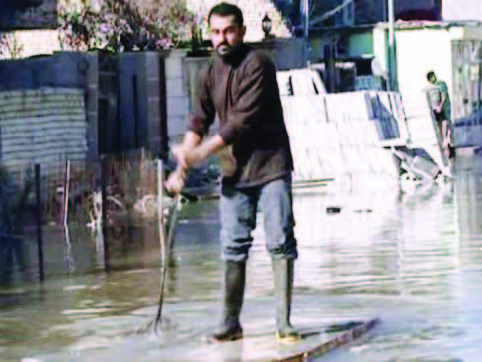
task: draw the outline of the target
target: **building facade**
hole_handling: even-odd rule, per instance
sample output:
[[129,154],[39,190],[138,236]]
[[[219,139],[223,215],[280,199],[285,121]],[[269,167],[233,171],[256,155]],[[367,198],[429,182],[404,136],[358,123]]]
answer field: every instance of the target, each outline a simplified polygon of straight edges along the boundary
[[[313,26],[332,26],[336,27],[341,26],[360,25],[373,24],[387,21],[388,17],[388,0],[315,0],[310,10],[312,19],[324,19]],[[441,20],[442,4],[442,0],[394,0],[395,12],[395,18],[402,20],[430,20],[434,21]],[[336,9],[340,9],[328,17],[324,17]]]
[[444,20],[452,21],[469,20],[475,20],[482,21],[482,4],[480,0],[444,0],[442,6],[442,16]]

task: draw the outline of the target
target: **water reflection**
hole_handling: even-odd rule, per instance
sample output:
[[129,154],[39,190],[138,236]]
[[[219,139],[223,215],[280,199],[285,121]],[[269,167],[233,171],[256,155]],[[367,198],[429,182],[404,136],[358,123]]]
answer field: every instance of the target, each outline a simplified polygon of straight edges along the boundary
[[[434,288],[440,288],[444,274],[454,267],[454,257],[452,253],[455,242],[453,228],[453,220],[443,220],[447,208],[452,208],[451,204],[445,202],[445,195],[447,191],[444,186],[435,186],[420,193],[407,195],[401,195],[395,190],[371,198],[369,207],[363,207],[358,202],[356,210],[348,205],[339,214],[327,215],[326,208],[337,200],[322,200],[306,197],[297,200],[298,214],[303,210],[303,217],[298,218],[297,235],[303,246],[299,265],[298,286],[317,289],[321,291],[339,294],[363,293],[367,294],[388,295],[432,294]],[[441,224],[448,221],[452,225],[452,229],[442,236]],[[358,212],[360,207],[373,212]],[[430,276],[430,282],[424,278]]]
[[469,168],[468,160],[464,161],[465,169],[458,174],[456,191],[457,203],[457,208],[462,264],[466,266],[479,264],[481,259],[482,233],[482,223],[480,219],[482,208],[482,160],[478,158],[473,158]]
[[[396,188],[372,189],[362,194],[360,186],[355,196],[349,197],[323,190],[295,194],[296,232],[300,248],[300,256],[295,273],[295,309],[310,296],[320,305],[319,313],[327,316],[364,315],[375,312],[383,316],[384,323],[373,337],[330,357],[330,361],[478,361],[478,346],[482,336],[479,326],[482,321],[482,296],[480,292],[482,249],[482,224],[478,220],[482,210],[482,159],[459,157],[455,181],[402,193]],[[70,243],[76,269],[66,280],[64,257],[66,245],[63,230],[46,230],[47,283],[42,299],[36,291],[21,297],[22,304],[4,306],[0,315],[0,331],[8,331],[0,336],[0,354],[6,352],[11,359],[21,351],[31,353],[33,348],[41,351],[53,345],[68,345],[73,341],[85,341],[83,335],[88,334],[95,339],[100,322],[110,326],[112,333],[125,327],[100,318],[122,315],[142,307],[155,305],[159,291],[159,245],[158,230],[155,223],[108,229],[109,249],[113,270],[108,276],[98,271],[104,267],[103,240],[77,229],[70,229]],[[204,317],[202,309],[193,309],[187,319],[206,318],[210,323],[215,323],[221,300],[222,264],[220,257],[218,209],[216,201],[188,205],[183,211],[172,251],[168,276],[166,303],[181,306],[185,303],[201,301],[212,313]],[[260,218],[249,260],[245,308],[250,309],[257,298],[272,297],[271,263],[264,245],[264,234]],[[340,206],[341,213],[327,214],[327,207]],[[181,328],[194,328],[195,322],[178,322]],[[35,335],[31,327],[49,332],[43,335]],[[126,351],[118,350],[118,360]],[[66,338],[58,339],[60,329]]]

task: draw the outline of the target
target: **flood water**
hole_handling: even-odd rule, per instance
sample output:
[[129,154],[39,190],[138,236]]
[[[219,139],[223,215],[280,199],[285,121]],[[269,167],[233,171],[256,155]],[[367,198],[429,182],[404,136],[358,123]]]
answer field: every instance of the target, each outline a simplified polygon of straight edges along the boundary
[[[371,335],[322,359],[336,362],[355,361],[480,361],[482,334],[482,240],[482,224],[479,220],[482,209],[482,157],[460,155],[454,181],[401,193],[394,187],[377,188],[351,195],[331,191],[330,187],[296,191],[294,201],[300,256],[295,271],[294,323],[298,308],[311,304],[321,305],[323,316],[379,315],[383,322]],[[102,344],[122,340],[122,333],[133,328],[133,312],[145,308],[154,315],[159,291],[159,263],[158,232],[155,226],[118,230],[112,238],[111,258],[114,269],[108,274],[102,272],[103,258],[88,231],[70,230],[72,249],[67,250],[64,239],[53,232],[45,232],[46,252],[46,282],[41,286],[37,283],[18,283],[27,293],[0,295],[0,361],[18,361],[22,358],[35,357],[42,361],[91,361],[98,343],[100,356]],[[220,305],[222,264],[220,260],[218,209],[217,201],[205,201],[184,206],[177,230],[173,252],[174,265],[170,270],[165,304],[172,306],[199,302],[214,311]],[[262,227],[258,227],[254,235],[256,239],[250,255],[246,296],[247,306],[272,297],[272,280],[270,260],[264,248]],[[143,359],[125,359],[130,347],[127,338],[120,348],[110,352],[109,358],[118,361]],[[35,248],[32,241],[30,247],[32,266],[35,270]],[[341,207],[341,213],[326,213],[329,206]],[[82,359],[82,352],[89,348],[90,358]],[[196,324],[196,312],[192,312],[190,323]]]

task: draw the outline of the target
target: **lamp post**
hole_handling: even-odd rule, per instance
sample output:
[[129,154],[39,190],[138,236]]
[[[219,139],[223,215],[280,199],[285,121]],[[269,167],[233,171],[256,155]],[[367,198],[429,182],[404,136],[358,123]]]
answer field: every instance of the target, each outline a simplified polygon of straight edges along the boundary
[[270,33],[272,26],[272,21],[269,17],[267,12],[262,20],[262,29],[264,33],[265,39],[266,40],[268,40],[270,37]]

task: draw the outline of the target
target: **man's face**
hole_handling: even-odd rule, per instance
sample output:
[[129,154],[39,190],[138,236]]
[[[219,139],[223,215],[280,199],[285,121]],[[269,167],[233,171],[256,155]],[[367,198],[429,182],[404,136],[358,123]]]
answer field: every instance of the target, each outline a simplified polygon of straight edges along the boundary
[[210,29],[211,39],[214,48],[220,56],[225,56],[230,54],[235,46],[243,43],[243,39],[245,34],[245,26],[241,27],[236,23],[234,15],[222,16],[213,14],[210,19]]
[[429,77],[429,81],[431,84],[435,84],[437,80],[436,76],[434,75],[433,75]]

